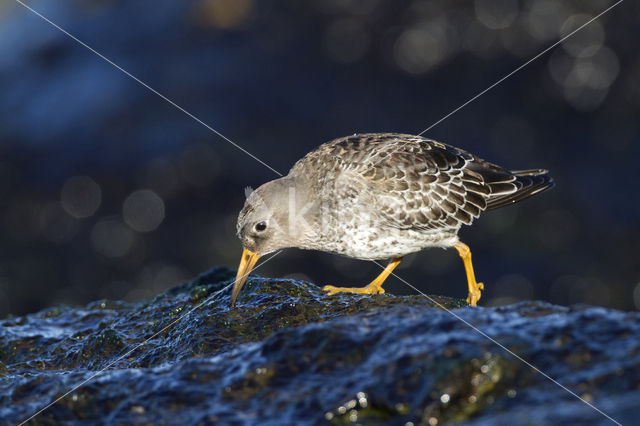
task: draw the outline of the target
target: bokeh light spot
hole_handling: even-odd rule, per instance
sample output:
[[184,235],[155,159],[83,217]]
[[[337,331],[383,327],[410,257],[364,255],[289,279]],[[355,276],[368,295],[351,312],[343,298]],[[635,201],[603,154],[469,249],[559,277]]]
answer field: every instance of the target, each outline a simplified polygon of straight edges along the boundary
[[554,81],[562,87],[565,99],[578,110],[591,110],[599,106],[606,96],[610,86],[617,77],[619,72],[619,62],[616,54],[610,48],[602,47],[593,55],[587,58],[574,58],[559,50],[553,54],[549,62],[549,70]]
[[477,18],[482,24],[491,29],[503,29],[509,27],[515,20],[518,15],[518,0],[475,0],[475,9]]
[[165,215],[165,208],[163,200],[154,192],[149,190],[139,190],[130,194],[125,201],[123,205],[123,216],[125,223],[138,232],[149,232],[154,230],[163,222]]
[[570,12],[563,3],[551,0],[534,0],[531,4],[526,16],[527,28],[531,36],[541,41],[549,40],[558,36],[559,29],[570,14]]
[[[575,57],[584,58],[592,56],[602,47],[605,37],[604,29],[600,21],[596,20],[590,23],[567,39],[562,43],[562,47],[569,53]],[[569,17],[563,24],[560,31],[562,37],[566,36],[594,17],[583,14],[577,14]]]
[[237,27],[244,23],[250,15],[253,8],[253,0],[201,0],[197,6],[197,16],[206,23],[222,29],[228,29]]
[[396,41],[394,48],[394,55],[397,65],[404,70],[412,74],[420,74],[428,72],[442,61],[447,51],[446,38],[443,28],[434,23],[424,27],[409,29],[403,32]]
[[65,182],[61,191],[60,200],[62,206],[65,211],[72,216],[79,219],[89,217],[95,213],[99,207],[102,199],[101,188],[94,180],[87,176],[75,176],[70,178]]

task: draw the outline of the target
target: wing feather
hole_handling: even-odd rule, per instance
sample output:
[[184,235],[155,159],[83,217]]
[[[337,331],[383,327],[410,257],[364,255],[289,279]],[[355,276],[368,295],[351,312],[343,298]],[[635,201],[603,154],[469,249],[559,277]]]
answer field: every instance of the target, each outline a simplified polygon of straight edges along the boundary
[[463,224],[469,224],[485,210],[502,206],[524,199],[551,186],[552,181],[545,170],[531,170],[511,172],[460,149],[418,136],[382,133],[357,135],[328,142],[309,154],[295,165],[294,169],[304,162],[313,162],[333,165],[337,169],[352,171],[368,182],[367,187],[378,207],[378,214],[388,226],[403,229],[430,230],[459,228]]

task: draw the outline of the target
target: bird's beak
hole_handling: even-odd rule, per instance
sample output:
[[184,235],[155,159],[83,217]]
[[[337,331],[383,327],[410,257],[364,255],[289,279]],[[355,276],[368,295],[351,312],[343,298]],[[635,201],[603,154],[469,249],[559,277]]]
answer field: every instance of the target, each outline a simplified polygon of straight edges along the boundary
[[249,274],[255,265],[260,256],[256,253],[249,250],[245,248],[243,251],[241,260],[239,265],[235,282],[233,288],[230,302],[230,306],[234,307],[237,299],[242,288],[246,281]]

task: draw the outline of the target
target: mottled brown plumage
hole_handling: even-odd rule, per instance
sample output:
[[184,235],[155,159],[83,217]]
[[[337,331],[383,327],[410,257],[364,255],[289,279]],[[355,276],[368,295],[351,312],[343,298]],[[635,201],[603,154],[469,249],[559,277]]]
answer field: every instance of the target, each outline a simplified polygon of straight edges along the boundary
[[[400,259],[404,255],[429,247],[456,247],[465,261],[469,281],[470,303],[474,305],[480,296],[481,283],[475,283],[468,247],[458,241],[457,232],[464,223],[468,225],[484,211],[515,203],[551,187],[554,183],[545,170],[510,171],[481,159],[463,150],[418,136],[399,134],[362,134],[337,139],[322,145],[299,160],[285,177],[266,183],[249,196],[238,218],[238,233],[247,252],[258,256],[286,247],[320,250],[368,260],[390,258]],[[373,281],[365,290],[351,289],[347,291],[372,293],[383,292],[380,282]],[[329,293],[346,290],[328,286]],[[233,302],[242,284],[237,284]],[[266,229],[258,230],[257,224],[263,224]]]
[[303,175],[308,170],[321,170],[331,173],[337,170],[352,172],[369,181],[368,189],[375,192],[383,216],[389,225],[403,229],[445,229],[471,223],[484,210],[495,208],[521,200],[542,191],[553,184],[546,170],[508,171],[494,164],[485,161],[463,150],[418,136],[399,134],[364,134],[337,139],[322,145],[297,162],[289,174]]

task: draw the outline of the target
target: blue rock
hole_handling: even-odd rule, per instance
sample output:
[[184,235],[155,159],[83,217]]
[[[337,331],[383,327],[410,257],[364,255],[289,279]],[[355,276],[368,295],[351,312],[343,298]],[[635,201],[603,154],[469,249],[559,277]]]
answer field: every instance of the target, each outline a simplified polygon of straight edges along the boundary
[[[540,302],[526,302],[498,308],[468,308],[465,302],[450,298],[413,296],[325,296],[316,285],[300,281],[251,277],[235,309],[228,308],[229,288],[235,272],[218,267],[192,281],[176,287],[150,301],[135,303],[99,301],[82,308],[61,307],[2,321],[0,339],[0,421],[7,424],[24,420],[59,397],[64,397],[33,419],[33,423],[180,424],[321,424],[325,423],[398,424],[464,423],[469,424],[606,424],[610,420],[572,394],[569,389],[619,422],[632,424],[640,414],[640,314],[584,306],[562,307]],[[530,366],[527,362],[559,382],[566,390]]]

